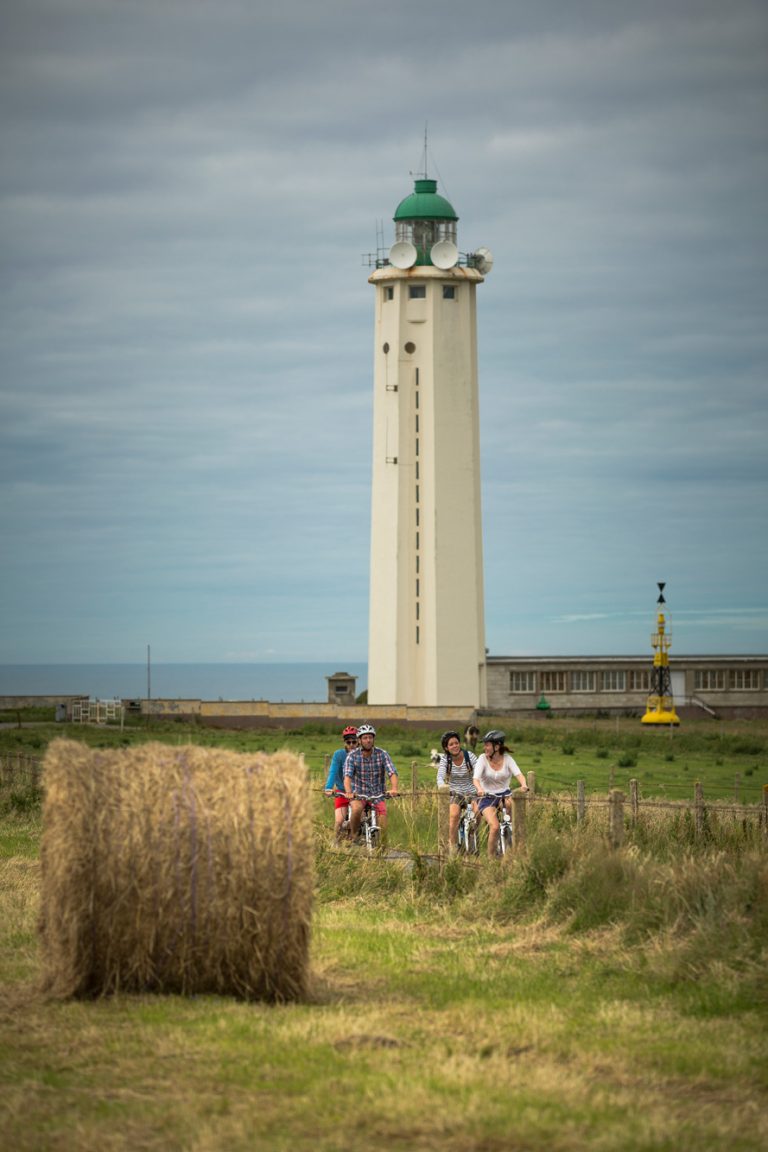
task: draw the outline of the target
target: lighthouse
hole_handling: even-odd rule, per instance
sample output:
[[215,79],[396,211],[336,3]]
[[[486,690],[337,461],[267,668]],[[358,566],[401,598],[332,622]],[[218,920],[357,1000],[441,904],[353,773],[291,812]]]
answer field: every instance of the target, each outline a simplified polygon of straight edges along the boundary
[[388,252],[378,251],[369,281],[375,289],[373,437],[368,674],[368,701],[372,704],[479,707],[486,703],[476,308],[476,290],[493,264],[490,252],[483,248],[462,256],[457,245],[457,214],[449,201],[437,191],[437,181],[425,175],[416,178],[413,191],[400,202],[394,214],[395,240]]

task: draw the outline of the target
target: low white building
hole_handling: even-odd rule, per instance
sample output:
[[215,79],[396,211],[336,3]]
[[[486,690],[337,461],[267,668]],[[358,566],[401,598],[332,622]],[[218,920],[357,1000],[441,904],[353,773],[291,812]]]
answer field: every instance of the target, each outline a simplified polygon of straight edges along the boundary
[[[489,712],[526,713],[550,709],[561,714],[644,712],[651,685],[652,658],[645,656],[575,656],[553,657],[531,656],[489,656],[485,662]],[[768,656],[750,655],[669,655],[669,663],[675,708],[689,714],[695,712],[725,717],[768,714]]]

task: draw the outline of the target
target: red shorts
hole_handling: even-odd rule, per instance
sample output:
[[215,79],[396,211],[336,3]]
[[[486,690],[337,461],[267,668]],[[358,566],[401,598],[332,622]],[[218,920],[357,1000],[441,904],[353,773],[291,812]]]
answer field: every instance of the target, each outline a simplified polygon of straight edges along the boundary
[[335,795],[335,803],[334,805],[336,809],[340,808],[344,808],[348,807],[350,802],[346,796]]
[[365,798],[358,798],[361,799],[364,806],[367,802],[374,809],[379,816],[386,815],[386,803],[384,800],[366,801]]

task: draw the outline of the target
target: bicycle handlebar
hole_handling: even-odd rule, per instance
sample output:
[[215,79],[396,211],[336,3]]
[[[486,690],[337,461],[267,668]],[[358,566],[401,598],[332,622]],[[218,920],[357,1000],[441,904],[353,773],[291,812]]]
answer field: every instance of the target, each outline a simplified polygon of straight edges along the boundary
[[361,795],[356,793],[348,794],[345,791],[334,788],[335,789],[325,790],[327,795],[337,795],[349,799],[357,799],[369,802],[377,802],[386,799],[393,799],[398,798],[403,794],[399,792],[394,793],[389,791],[382,793],[370,796]]

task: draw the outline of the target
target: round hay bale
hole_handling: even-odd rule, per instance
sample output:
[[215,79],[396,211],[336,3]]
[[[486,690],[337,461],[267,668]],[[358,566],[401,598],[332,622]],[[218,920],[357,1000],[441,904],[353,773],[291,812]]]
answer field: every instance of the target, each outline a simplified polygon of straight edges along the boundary
[[288,1000],[302,997],[306,991],[313,880],[313,857],[308,782],[303,760],[288,752],[249,755],[193,746],[175,747],[154,743],[123,750],[93,750],[75,741],[57,740],[50,744],[43,766],[43,804],[41,934],[45,989],[55,996],[89,997],[126,990],[189,994],[218,993],[246,999]]

